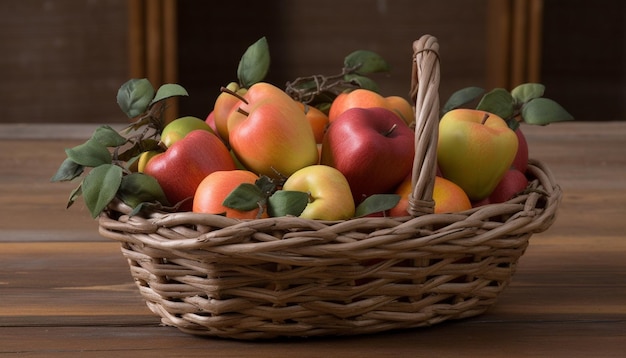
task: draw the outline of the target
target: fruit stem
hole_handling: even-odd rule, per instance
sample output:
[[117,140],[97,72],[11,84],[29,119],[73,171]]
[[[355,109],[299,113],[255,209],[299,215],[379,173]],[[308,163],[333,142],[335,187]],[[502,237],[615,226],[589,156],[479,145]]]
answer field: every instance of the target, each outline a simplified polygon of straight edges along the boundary
[[489,117],[489,113],[485,113],[483,118],[481,122],[481,124],[483,124],[484,125]]
[[224,92],[236,97],[237,98],[246,104],[249,104],[247,100],[243,97],[237,93],[227,88],[222,86],[220,89],[221,92]]
[[249,116],[249,112],[247,112],[239,107],[237,108],[237,112],[238,112],[246,116]]
[[394,123],[391,128],[387,131],[382,134],[386,137],[387,137],[391,135],[393,131],[397,128],[397,124],[395,123]]

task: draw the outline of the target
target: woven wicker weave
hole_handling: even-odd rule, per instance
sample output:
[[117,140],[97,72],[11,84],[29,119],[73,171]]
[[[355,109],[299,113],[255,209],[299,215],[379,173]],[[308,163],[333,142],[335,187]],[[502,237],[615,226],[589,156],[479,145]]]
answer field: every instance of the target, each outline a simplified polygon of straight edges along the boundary
[[413,95],[416,102],[416,155],[413,172],[414,190],[410,217],[400,218],[367,217],[335,222],[327,222],[288,217],[241,221],[217,215],[155,212],[148,216],[128,216],[132,209],[119,202],[113,202],[99,220],[101,236],[122,242],[122,252],[129,262],[131,273],[149,308],[162,318],[162,323],[192,334],[244,339],[269,338],[283,336],[355,335],[430,325],[447,320],[471,317],[482,313],[494,304],[499,294],[508,284],[532,234],[546,230],[554,221],[561,194],[550,171],[540,162],[531,159],[529,169],[531,180],[525,193],[505,203],[484,206],[456,214],[432,214],[439,101],[438,97],[439,73],[438,44],[434,37],[426,35],[414,43]]

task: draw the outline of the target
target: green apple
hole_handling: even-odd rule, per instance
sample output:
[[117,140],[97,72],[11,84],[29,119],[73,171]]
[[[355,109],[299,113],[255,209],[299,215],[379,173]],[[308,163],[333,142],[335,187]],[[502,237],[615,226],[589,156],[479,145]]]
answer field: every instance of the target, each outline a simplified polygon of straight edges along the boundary
[[324,165],[311,165],[298,170],[287,179],[283,186],[283,190],[288,190],[305,192],[309,194],[309,202],[300,216],[302,218],[322,220],[344,220],[353,217],[355,212],[355,206],[350,188],[346,178],[340,171],[332,167]]
[[166,125],[161,133],[161,142],[167,149],[176,142],[183,138],[189,133],[194,130],[198,130],[199,129],[208,131],[214,134],[213,130],[211,128],[205,121],[193,116],[184,116],[176,119]]
[[482,200],[490,195],[510,167],[516,155],[518,147],[518,139],[514,131],[510,129],[505,121],[497,115],[483,111],[463,108],[447,112],[440,120],[437,154],[437,162],[443,176],[460,186],[467,194],[470,199],[474,201]]

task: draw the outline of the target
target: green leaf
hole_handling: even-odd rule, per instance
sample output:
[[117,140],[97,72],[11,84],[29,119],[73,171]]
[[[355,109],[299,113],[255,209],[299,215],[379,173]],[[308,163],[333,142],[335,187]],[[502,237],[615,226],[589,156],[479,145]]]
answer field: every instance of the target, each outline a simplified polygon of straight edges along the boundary
[[374,52],[366,50],[356,50],[344,58],[344,68],[356,68],[356,72],[360,74],[365,74],[383,72],[388,72],[390,68],[387,62],[381,56]]
[[500,88],[496,88],[483,96],[476,109],[485,111],[499,116],[503,119],[507,119],[513,115],[514,111],[514,102],[513,98],[509,92],[504,89]]
[[249,46],[241,58],[237,70],[237,74],[241,87],[248,88],[254,84],[263,80],[268,72],[270,64],[270,56],[269,47],[266,38],[263,37],[250,46]]
[[379,88],[376,82],[369,78],[358,74],[346,74],[344,77],[345,80],[351,82],[355,83],[361,88],[367,89],[375,92],[379,92]]
[[510,92],[516,104],[522,104],[527,102],[533,99],[538,98],[543,96],[545,90],[545,86],[541,84],[537,83],[527,83],[517,86]]
[[400,195],[394,194],[375,194],[366,198],[356,209],[355,213],[355,217],[361,217],[369,215],[375,213],[382,212],[390,209],[396,206],[401,198]]
[[233,190],[224,200],[222,204],[226,207],[242,211],[248,211],[253,210],[259,207],[259,202],[265,201],[265,196],[262,191],[257,185],[248,183],[242,183]]
[[123,84],[118,91],[117,96],[117,102],[122,111],[130,118],[133,118],[145,112],[153,98],[155,93],[155,90],[151,83],[145,78],[141,79],[132,79]]
[[441,115],[445,114],[449,111],[460,107],[476,99],[480,96],[484,94],[484,89],[479,87],[466,87],[455,92],[451,95],[443,107]]
[[65,151],[68,158],[80,165],[88,167],[96,167],[103,164],[110,164],[112,161],[111,155],[108,149],[102,143],[92,138],[85,142],[72,148],[66,149]]
[[74,203],[82,194],[82,183],[81,182],[76,188],[71,191],[66,207],[66,209],[69,209]]
[[132,208],[134,208],[141,203],[157,201],[165,205],[169,205],[166,197],[161,187],[158,182],[154,177],[141,173],[133,173],[123,177],[117,194],[119,198]]
[[157,90],[156,94],[150,103],[152,105],[157,102],[164,100],[168,98],[179,96],[188,96],[188,92],[185,88],[178,84],[164,84]]
[[278,190],[271,195],[268,200],[268,214],[273,217],[286,216],[290,215],[295,216],[299,216],[305,209],[309,202],[309,194],[304,192],[298,191]]
[[92,169],[82,182],[82,192],[85,203],[93,218],[96,218],[114,198],[121,183],[123,172],[121,167],[111,164],[103,164]]
[[123,145],[127,142],[127,139],[121,135],[114,129],[107,125],[104,125],[97,128],[94,132],[91,138],[96,141],[100,143],[106,147],[115,147]]
[[566,121],[573,120],[574,118],[571,114],[566,111],[563,107],[553,100],[546,98],[536,98],[525,104],[522,108],[521,114],[524,122],[534,125],[546,125],[553,122]]
[[84,166],[76,163],[72,160],[70,158],[66,158],[62,163],[55,174],[54,174],[50,180],[51,182],[70,181],[74,179],[82,174],[84,170]]

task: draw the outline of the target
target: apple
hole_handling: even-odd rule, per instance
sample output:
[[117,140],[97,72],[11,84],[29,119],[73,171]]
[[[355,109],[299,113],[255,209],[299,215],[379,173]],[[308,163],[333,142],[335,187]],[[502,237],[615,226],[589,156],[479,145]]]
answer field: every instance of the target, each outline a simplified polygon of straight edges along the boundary
[[358,206],[369,195],[393,192],[394,188],[405,179],[412,169],[414,153],[414,133],[403,120],[386,108],[350,108],[329,124],[323,140],[320,164],[332,166],[342,172],[350,185],[354,200]]
[[222,91],[215,100],[213,111],[213,120],[218,136],[228,144],[229,140],[228,127],[228,118],[230,114],[239,102],[239,98],[230,93],[235,93],[240,96],[243,96],[247,91],[247,89],[242,87],[236,82],[230,82]]
[[415,114],[412,106],[405,98],[398,96],[392,96],[384,97],[378,93],[364,88],[360,88],[352,91],[340,93],[333,101],[329,110],[329,121],[333,121],[342,113],[351,108],[369,108],[380,107],[389,109],[401,118],[409,125],[415,121]]
[[158,154],[162,153],[161,151],[153,150],[147,150],[149,151],[145,151],[140,154],[138,159],[137,160],[137,171],[141,173],[143,173],[147,164],[152,158]]
[[501,203],[508,201],[518,194],[526,189],[528,185],[528,180],[524,173],[514,168],[508,170],[493,191],[488,197],[477,202],[472,203],[474,207],[480,206],[488,204]]
[[193,130],[204,130],[213,133],[213,131],[207,123],[199,118],[192,116],[186,116],[175,119],[164,127],[161,133],[161,142],[166,148],[169,147],[184,137]]
[[523,173],[527,172],[528,165],[529,151],[527,141],[521,129],[519,127],[514,131],[518,139],[518,149],[515,157],[512,164],[512,167],[518,170]]
[[254,184],[260,178],[255,174],[246,170],[229,170],[225,171],[216,171],[206,176],[198,186],[195,192],[192,212],[211,214],[223,214],[228,217],[243,219],[255,219],[261,217],[267,217],[266,209],[258,206],[251,210],[246,211],[230,208],[223,205],[224,201],[233,190],[243,183]]
[[228,121],[229,143],[234,153],[244,166],[259,175],[263,175],[273,178],[286,178],[301,168],[318,163],[319,156],[313,131],[304,112],[293,99],[282,90],[268,83],[258,82],[250,87],[230,115]]
[[149,160],[144,169],[144,173],[152,176],[158,181],[170,203],[175,204],[186,200],[181,206],[180,210],[192,210],[192,200],[187,200],[193,197],[198,186],[205,177],[216,170],[235,170],[235,164],[229,151],[221,140],[213,133],[203,130],[194,130],[168,148],[165,152],[155,155]]
[[355,213],[355,205],[349,185],[344,175],[338,170],[332,167],[324,165],[311,165],[298,170],[289,177],[285,182],[282,189],[287,190],[305,192],[309,194],[309,202],[299,217],[308,219],[321,220],[344,220],[353,217]]
[[[435,179],[432,197],[434,204],[434,214],[460,212],[472,208],[471,202],[464,191],[457,185],[451,181],[437,175]],[[410,175],[399,185],[395,193],[401,196],[400,200],[396,206],[388,211],[388,216],[408,216],[409,196],[413,192],[412,181]]]
[[215,122],[215,113],[212,109],[212,111],[210,111],[205,120],[205,121],[217,136],[221,138],[221,137],[218,132],[217,129]]
[[329,122],[328,116],[318,108],[311,106],[302,102],[296,101],[298,105],[303,111],[312,128],[317,145],[322,143],[324,134],[327,126]]
[[437,162],[443,176],[460,186],[472,201],[482,200],[490,195],[511,165],[518,149],[518,140],[514,131],[510,129],[505,121],[497,115],[483,111],[463,108],[447,112],[440,120],[437,154]]

